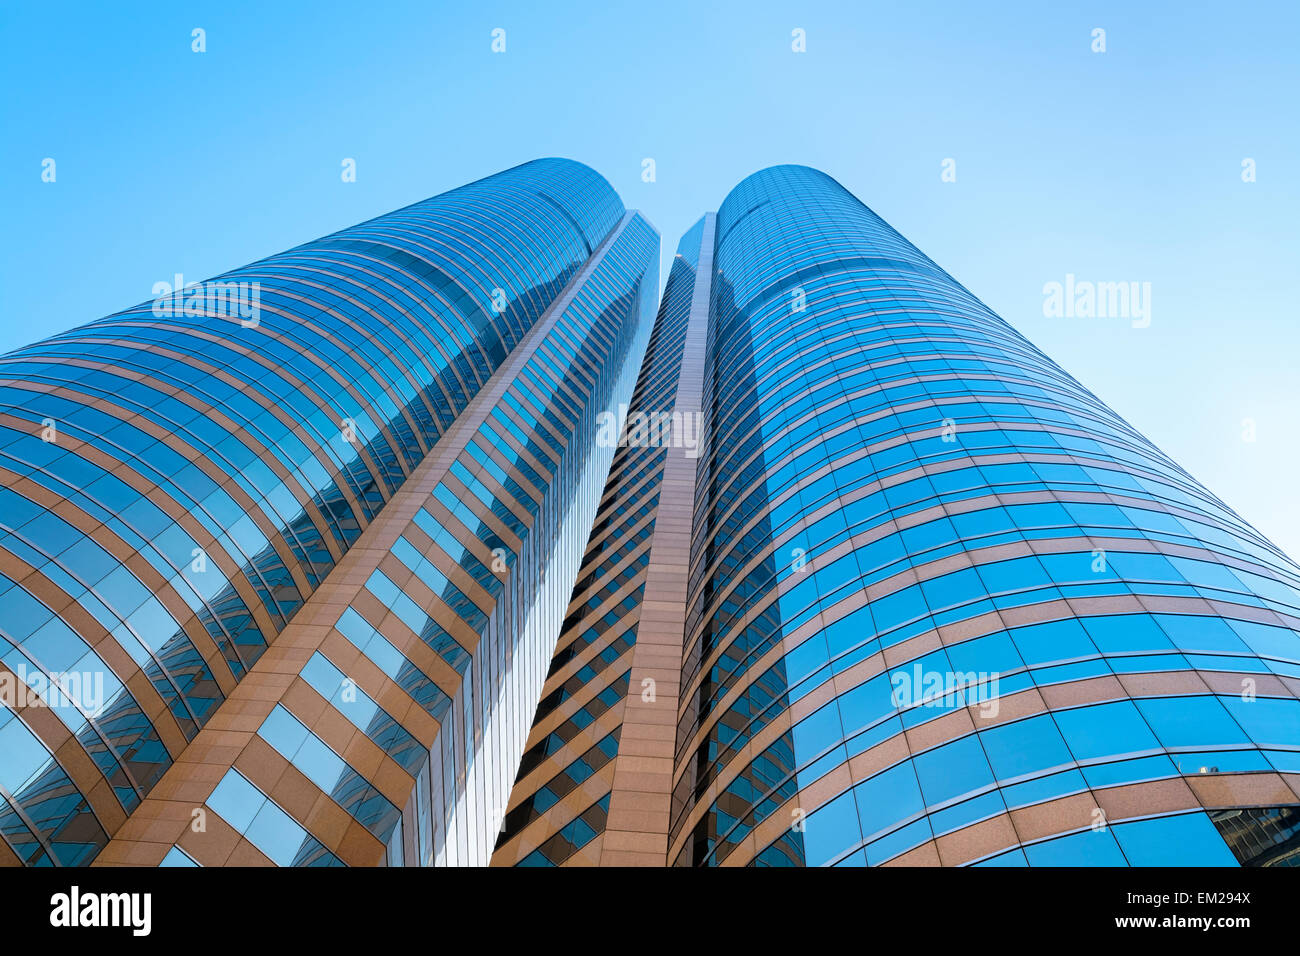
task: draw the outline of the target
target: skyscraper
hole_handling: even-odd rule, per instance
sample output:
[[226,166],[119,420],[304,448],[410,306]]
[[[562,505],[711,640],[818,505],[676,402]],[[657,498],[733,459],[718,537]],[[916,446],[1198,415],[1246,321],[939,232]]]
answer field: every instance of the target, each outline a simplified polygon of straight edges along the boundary
[[[831,178],[807,167],[781,166],[748,177],[681,242],[654,334],[667,345],[642,369],[645,404],[658,408],[676,368],[670,346],[690,326],[708,346],[682,364],[675,394],[703,414],[698,457],[619,450],[493,863],[712,865],[1253,865],[1295,858],[1300,833],[1300,568]],[[646,620],[654,620],[656,644],[642,655]],[[682,642],[675,650],[657,639],[675,628]]]
[[1271,865],[1295,860],[1300,844],[1300,568],[829,176],[806,167],[778,166],[749,176],[681,238],[656,314],[658,234],[588,168],[543,159],[190,287],[178,281],[141,306],[0,358],[0,682],[0,829],[9,863],[388,865]]
[[708,213],[683,237],[671,267],[650,344],[632,400],[619,417],[619,444],[537,712],[493,860],[494,865],[663,865],[665,856],[688,567],[696,459],[700,451],[701,399],[716,217]]
[[278,864],[485,863],[613,448],[592,441],[597,415],[627,400],[649,335],[657,291],[658,233],[594,172],[568,160],[529,163],[198,284],[158,289],[154,300],[0,358],[0,633],[0,672],[9,690],[0,709],[0,853],[8,863]]

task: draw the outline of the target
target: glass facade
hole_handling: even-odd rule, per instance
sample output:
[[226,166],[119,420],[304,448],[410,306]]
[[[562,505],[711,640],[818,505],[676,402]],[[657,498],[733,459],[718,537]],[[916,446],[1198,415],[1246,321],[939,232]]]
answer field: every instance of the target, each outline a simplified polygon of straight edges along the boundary
[[615,453],[556,648],[549,667],[492,862],[496,865],[556,866],[582,859],[598,863],[601,837],[605,829],[636,640],[661,493],[667,445],[637,440],[637,424],[672,414],[682,363],[704,219],[683,237],[671,267],[636,387],[619,421]]
[[[258,720],[231,770],[201,803],[272,862],[340,863],[311,833],[328,816],[335,850],[343,812],[389,862],[433,862],[444,846],[452,809],[492,794],[475,776],[513,776],[500,702],[529,691],[542,665],[514,666],[514,652],[546,658],[609,457],[588,442],[591,418],[629,393],[651,325],[657,281],[658,234],[593,171],[569,160],[539,160],[350,228],[0,357],[0,677],[26,690],[0,717],[0,817],[6,852],[31,865],[88,863],[115,835],[142,860],[133,814],[170,769],[180,785],[217,735],[250,716],[240,686],[275,684],[295,644],[294,681]],[[274,793],[265,766],[287,766],[333,806],[323,816]],[[222,861],[180,829],[156,855],[208,865]],[[297,632],[326,624],[329,636],[304,655]],[[444,458],[453,459],[435,484],[413,487]],[[403,853],[403,813],[413,822],[404,840],[438,850]],[[335,605],[353,582],[365,585],[354,601]],[[460,856],[472,860],[471,838],[460,834]],[[371,663],[363,676],[351,673],[360,655]]]
[[235,270],[0,357],[0,865],[520,865],[826,866],[1295,865],[1300,844],[1300,568],[829,176],[805,167],[777,166],[748,177],[683,236],[659,300],[659,234],[588,167],[551,158],[535,161]]
[[831,178],[810,168],[787,166],[757,172],[737,186],[719,209],[707,362],[705,444],[698,471],[669,862],[678,865],[873,865],[890,863],[1235,864],[1237,860],[1204,807],[1300,803],[1300,568]]
[[[487,864],[504,815],[511,783],[524,752],[528,713],[538,699],[582,554],[615,449],[594,442],[599,417],[629,400],[651,330],[657,287],[658,234],[642,218],[631,213],[591,275],[415,518],[414,524],[428,539],[394,552],[399,561],[420,563],[395,575],[402,600],[420,596],[422,584],[436,600],[424,600],[411,632],[436,649],[460,678],[446,685],[451,706],[430,711],[442,725],[438,740],[417,776],[428,775],[428,809],[424,805],[425,786],[417,788],[408,818],[418,836],[428,832],[431,850],[419,856],[423,864]],[[378,605],[396,610],[397,605],[381,598]]]

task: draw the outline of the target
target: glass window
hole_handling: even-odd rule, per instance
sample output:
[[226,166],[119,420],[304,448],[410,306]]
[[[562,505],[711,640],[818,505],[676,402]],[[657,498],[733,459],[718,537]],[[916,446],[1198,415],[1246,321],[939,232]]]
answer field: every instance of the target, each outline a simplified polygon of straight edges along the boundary
[[922,811],[925,806],[915,772],[908,761],[880,773],[857,785],[855,790],[862,833],[869,837],[873,836]]
[[1043,714],[1024,720],[1017,721],[981,731],[979,735],[997,778],[1003,781],[1073,763],[1073,758],[1050,716]]
[[160,867],[197,867],[200,865],[192,858],[177,846],[173,846],[168,852],[159,864]]
[[1089,830],[1056,838],[1023,848],[1030,865],[1052,867],[1082,867],[1127,866],[1126,861],[1109,829],[1103,830]]
[[1186,814],[1117,824],[1112,829],[1130,865],[1135,867],[1158,866],[1193,866],[1238,867],[1238,861],[1220,835],[1217,829],[1204,812]]
[[841,740],[843,736],[837,707],[832,703],[821,708],[794,726],[792,733],[798,763],[802,764]]
[[928,806],[933,806],[993,783],[993,775],[976,734],[971,734],[913,758],[913,764]]
[[1179,615],[1163,614],[1157,616],[1156,620],[1178,648],[1185,651],[1201,651],[1215,653],[1247,653],[1248,649],[1245,644],[1223,619],[1194,615]]
[[933,837],[928,817],[923,817],[869,844],[866,848],[866,860],[869,865],[876,866],[924,843]]
[[1300,700],[1281,698],[1256,697],[1245,699],[1239,696],[1226,696],[1217,698],[1253,741],[1264,746],[1294,747],[1297,742],[1297,730],[1300,726]]
[[1151,617],[1146,615],[1110,615],[1097,617],[1083,617],[1080,621],[1100,650],[1106,654],[1146,652],[1170,650],[1173,646],[1167,635],[1159,628]]
[[1227,746],[1248,743],[1246,735],[1216,698],[1205,696],[1192,697],[1158,698],[1137,700],[1137,706],[1162,743],[1168,748]]
[[841,853],[860,841],[862,835],[859,831],[853,791],[849,790],[838,796],[809,815],[805,822],[804,842],[807,866],[823,866]]
[[1300,636],[1288,629],[1250,622],[1233,620],[1228,622],[1256,654],[1292,661],[1300,661]]
[[234,829],[242,834],[254,818],[265,799],[261,792],[244,777],[232,769],[227,772],[206,802],[214,810]]
[[1077,658],[1096,656],[1097,650],[1077,620],[1069,619],[1013,629],[1009,632],[1025,663],[1032,667]]
[[1109,703],[1053,712],[1053,717],[1067,744],[1077,760],[1084,761],[1157,749],[1158,742],[1131,701],[1118,701]]
[[838,699],[839,712],[846,734],[852,735],[894,711],[895,707],[892,689],[888,674],[881,674],[843,694]]

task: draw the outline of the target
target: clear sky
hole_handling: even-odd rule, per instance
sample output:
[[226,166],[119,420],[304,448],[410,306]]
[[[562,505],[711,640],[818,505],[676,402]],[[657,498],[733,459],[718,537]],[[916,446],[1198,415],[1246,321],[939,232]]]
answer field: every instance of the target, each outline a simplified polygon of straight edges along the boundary
[[[192,282],[538,156],[563,155],[591,164],[663,232],[666,258],[682,233],[746,174],[775,163],[805,163],[829,172],[1278,544],[1300,559],[1300,275],[1300,4],[1152,2],[680,2],[356,2],[28,3],[0,0],[0,352],[149,298],[153,284],[181,272]],[[1150,320],[1044,316],[1044,284],[1076,280],[1150,283]],[[193,28],[206,30],[206,53],[191,51]],[[341,181],[343,159],[356,160],[356,182]],[[506,52],[492,53],[493,29],[505,29]],[[794,29],[806,31],[806,53],[791,50]],[[642,181],[643,159],[655,160],[655,182]],[[55,160],[55,182],[42,182],[44,159]],[[1095,28],[1105,29],[1105,52],[1093,52]],[[1255,182],[1243,182],[1243,160],[1254,159]]]

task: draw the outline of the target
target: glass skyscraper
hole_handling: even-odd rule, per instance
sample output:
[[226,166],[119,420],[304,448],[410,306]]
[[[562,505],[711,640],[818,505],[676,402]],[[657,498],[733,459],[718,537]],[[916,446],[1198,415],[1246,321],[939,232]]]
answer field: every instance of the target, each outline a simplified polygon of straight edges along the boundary
[[719,209],[706,382],[708,419],[697,487],[668,862],[679,865],[1074,864],[1234,864],[1233,824],[1294,843],[1300,774],[1300,568],[831,178],[803,167],[776,167],[751,176],[735,188]]
[[575,162],[542,159],[430,199],[30,346],[0,359],[0,666],[10,685],[45,689],[6,695],[0,713],[0,856],[28,864],[135,863],[348,865],[485,862],[612,452],[590,440],[598,414],[628,399],[650,331],[658,288],[658,233],[596,174]]
[[830,177],[806,167],[778,166],[748,177],[682,237],[660,299],[657,232],[594,172],[568,160],[539,160],[315,241],[0,358],[0,863],[195,865],[1280,865],[1300,860],[1300,568]]
[[[829,176],[791,165],[751,175],[683,239],[661,306],[656,336],[670,342],[704,298],[698,369],[683,363],[677,395],[694,396],[703,416],[697,456],[668,448],[694,478],[686,491],[659,489],[660,459],[620,448],[493,863],[503,864],[812,865],[1264,865],[1300,859],[1300,568]],[[677,592],[650,583],[660,529],[683,516],[688,550],[667,550],[689,574]],[[676,675],[663,652],[638,671],[637,646],[650,610],[670,627],[681,600]],[[647,382],[677,368],[667,354],[642,369]],[[645,701],[643,679],[659,665],[656,701]]]

